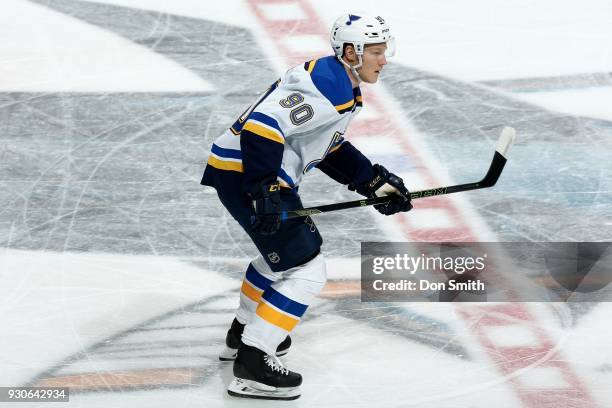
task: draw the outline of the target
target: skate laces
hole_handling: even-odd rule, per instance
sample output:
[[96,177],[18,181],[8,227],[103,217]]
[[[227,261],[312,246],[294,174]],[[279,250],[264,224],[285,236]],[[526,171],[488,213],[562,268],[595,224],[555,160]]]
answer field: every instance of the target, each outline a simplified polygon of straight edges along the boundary
[[264,360],[269,367],[274,371],[278,371],[279,372],[283,375],[288,375],[289,371],[289,370],[285,368],[279,359],[275,356],[269,355],[268,354],[264,356]]

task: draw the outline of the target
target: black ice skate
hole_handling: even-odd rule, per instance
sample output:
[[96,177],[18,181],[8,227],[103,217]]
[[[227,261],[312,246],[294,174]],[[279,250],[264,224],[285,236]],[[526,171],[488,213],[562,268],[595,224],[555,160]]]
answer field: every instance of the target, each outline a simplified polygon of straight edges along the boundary
[[301,375],[285,368],[277,357],[268,355],[257,348],[241,344],[232,369],[235,377],[228,387],[228,394],[235,397],[276,400],[290,400],[297,399],[300,395]]
[[[226,335],[226,346],[219,356],[219,360],[224,361],[231,361],[235,360],[238,349],[241,343],[241,338],[245,325],[241,324],[234,318],[231,326]],[[288,353],[288,351],[291,345],[291,339],[288,335],[279,345],[276,352],[277,357],[283,356]]]

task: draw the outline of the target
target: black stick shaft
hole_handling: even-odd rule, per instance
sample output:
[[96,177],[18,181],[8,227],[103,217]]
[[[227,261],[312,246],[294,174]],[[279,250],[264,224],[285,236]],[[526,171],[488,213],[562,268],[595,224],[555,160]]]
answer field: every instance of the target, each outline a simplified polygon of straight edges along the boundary
[[[487,173],[483,179],[479,182],[462,184],[417,191],[411,193],[411,200],[467,191],[491,187],[496,183],[506,163],[506,159],[503,155],[496,151],[493,159]],[[391,200],[390,196],[370,198],[360,200],[331,204],[290,211],[283,211],[280,216],[283,220],[345,209],[369,206],[374,205],[383,204]]]

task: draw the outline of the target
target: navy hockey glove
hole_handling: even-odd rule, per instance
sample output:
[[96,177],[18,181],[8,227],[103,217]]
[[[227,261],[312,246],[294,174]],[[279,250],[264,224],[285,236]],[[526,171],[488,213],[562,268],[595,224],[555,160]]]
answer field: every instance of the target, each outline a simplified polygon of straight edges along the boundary
[[358,186],[349,185],[349,189],[354,190],[363,195],[369,198],[391,195],[392,199],[388,203],[373,206],[382,214],[391,215],[400,212],[405,212],[409,211],[413,208],[411,201],[410,193],[404,185],[403,180],[395,174],[391,173],[381,165],[375,164],[373,166],[374,176],[371,181]]
[[251,231],[264,235],[272,235],[276,233],[280,227],[281,223],[281,210],[280,185],[277,180],[272,182],[266,182],[262,183],[258,191],[252,196],[255,215],[251,217]]

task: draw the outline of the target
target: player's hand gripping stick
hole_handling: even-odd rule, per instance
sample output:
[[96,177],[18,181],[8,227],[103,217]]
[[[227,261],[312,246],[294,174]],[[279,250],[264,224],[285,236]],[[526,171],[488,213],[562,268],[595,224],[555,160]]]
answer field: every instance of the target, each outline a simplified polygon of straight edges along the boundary
[[276,233],[280,227],[281,223],[281,210],[280,185],[278,181],[274,181],[267,183],[262,183],[258,191],[252,196],[254,213],[251,217],[252,231],[265,235],[271,235]]

